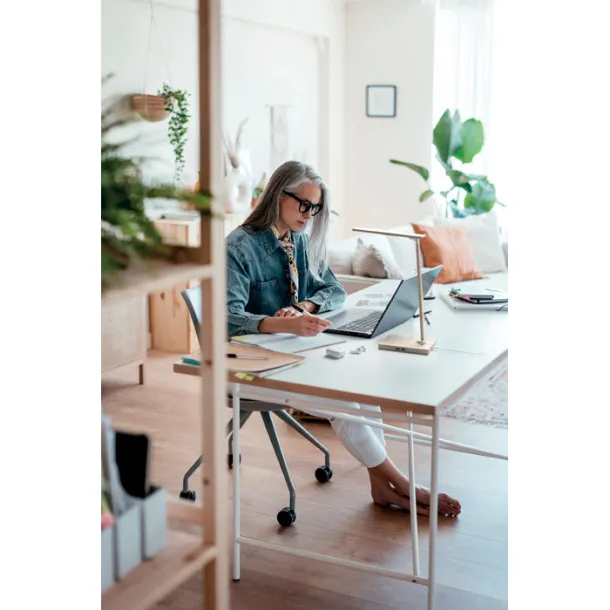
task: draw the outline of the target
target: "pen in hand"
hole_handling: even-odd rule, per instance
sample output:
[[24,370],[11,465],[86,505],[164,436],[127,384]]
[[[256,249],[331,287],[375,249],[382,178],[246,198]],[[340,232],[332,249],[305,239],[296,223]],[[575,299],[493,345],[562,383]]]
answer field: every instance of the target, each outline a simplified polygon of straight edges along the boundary
[[297,304],[293,304],[292,307],[293,308],[302,313],[306,315],[311,315],[310,313],[298,305]]

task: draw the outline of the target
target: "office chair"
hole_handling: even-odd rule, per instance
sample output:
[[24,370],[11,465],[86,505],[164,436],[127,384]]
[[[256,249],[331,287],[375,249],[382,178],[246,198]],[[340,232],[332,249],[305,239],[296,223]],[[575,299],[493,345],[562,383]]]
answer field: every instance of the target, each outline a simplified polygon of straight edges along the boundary
[[[277,521],[282,527],[289,527],[296,519],[296,492],[288,468],[271,414],[273,413],[324,453],[325,459],[325,465],[316,469],[315,476],[320,483],[326,483],[334,476],[330,466],[330,454],[327,448],[323,445],[299,423],[285,411],[281,405],[256,400],[240,399],[240,405],[239,424],[241,429],[253,412],[259,411],[289,491],[289,505],[278,512]],[[199,338],[201,318],[201,287],[197,286],[182,291],[181,294],[189,311],[192,322]],[[191,500],[195,500],[195,492],[188,488],[188,480],[200,466],[202,462],[201,455],[189,469],[184,476],[180,498]],[[232,469],[234,460],[232,442],[233,418],[226,423],[226,434],[228,438],[228,467]],[[231,407],[231,395],[226,406]]]

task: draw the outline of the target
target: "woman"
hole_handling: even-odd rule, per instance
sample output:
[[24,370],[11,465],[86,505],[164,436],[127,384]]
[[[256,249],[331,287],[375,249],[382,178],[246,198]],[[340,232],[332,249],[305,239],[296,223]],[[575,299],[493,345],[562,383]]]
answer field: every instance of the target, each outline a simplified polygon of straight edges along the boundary
[[[326,263],[326,238],[329,220],[329,193],[322,179],[311,167],[296,161],[289,161],[280,166],[272,175],[259,202],[244,223],[227,236],[228,298],[228,315],[229,335],[260,333],[291,333],[302,336],[316,336],[331,323],[315,315],[333,309],[343,304],[347,295]],[[409,511],[409,481],[386,454],[383,431],[356,422],[337,419],[331,421],[334,430],[348,451],[368,469],[373,501],[382,506],[396,505]],[[441,514],[456,516],[462,511],[459,502],[444,494],[439,494],[438,509]],[[416,488],[418,514],[429,515],[430,495],[425,488]],[[379,407],[363,407],[378,411]],[[361,408],[358,404],[349,405]]]

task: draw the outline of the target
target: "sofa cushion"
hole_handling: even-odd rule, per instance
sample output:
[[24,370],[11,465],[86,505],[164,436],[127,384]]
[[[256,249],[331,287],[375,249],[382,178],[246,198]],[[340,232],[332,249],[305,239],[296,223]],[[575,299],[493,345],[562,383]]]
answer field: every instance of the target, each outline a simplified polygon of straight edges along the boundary
[[477,265],[466,229],[463,225],[437,226],[432,227],[414,223],[413,227],[417,233],[426,235],[421,241],[422,254],[426,267],[444,266],[436,279],[436,283],[443,284],[468,280],[481,279],[483,275]]
[[353,237],[333,245],[329,248],[328,257],[328,263],[333,273],[344,275],[353,275],[353,261],[358,238]]
[[353,271],[355,275],[367,277],[380,278],[401,279],[400,270],[393,256],[389,247],[383,248],[379,244],[367,243],[362,238],[358,238],[355,255],[353,261]]
[[485,214],[471,216],[464,218],[434,218],[434,226],[463,226],[466,230],[468,239],[472,248],[473,254],[479,268],[483,273],[507,272],[507,255],[503,248],[497,214],[493,211]]

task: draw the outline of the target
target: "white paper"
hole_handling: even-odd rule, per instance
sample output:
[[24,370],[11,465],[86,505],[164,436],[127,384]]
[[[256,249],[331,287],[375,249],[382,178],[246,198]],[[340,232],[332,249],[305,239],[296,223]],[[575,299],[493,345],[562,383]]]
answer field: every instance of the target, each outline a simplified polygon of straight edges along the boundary
[[297,353],[306,350],[311,350],[341,343],[345,343],[345,339],[339,338],[321,332],[320,334],[312,337],[307,337],[293,336],[293,338],[285,339],[275,342],[266,344],[265,347],[283,353]]

